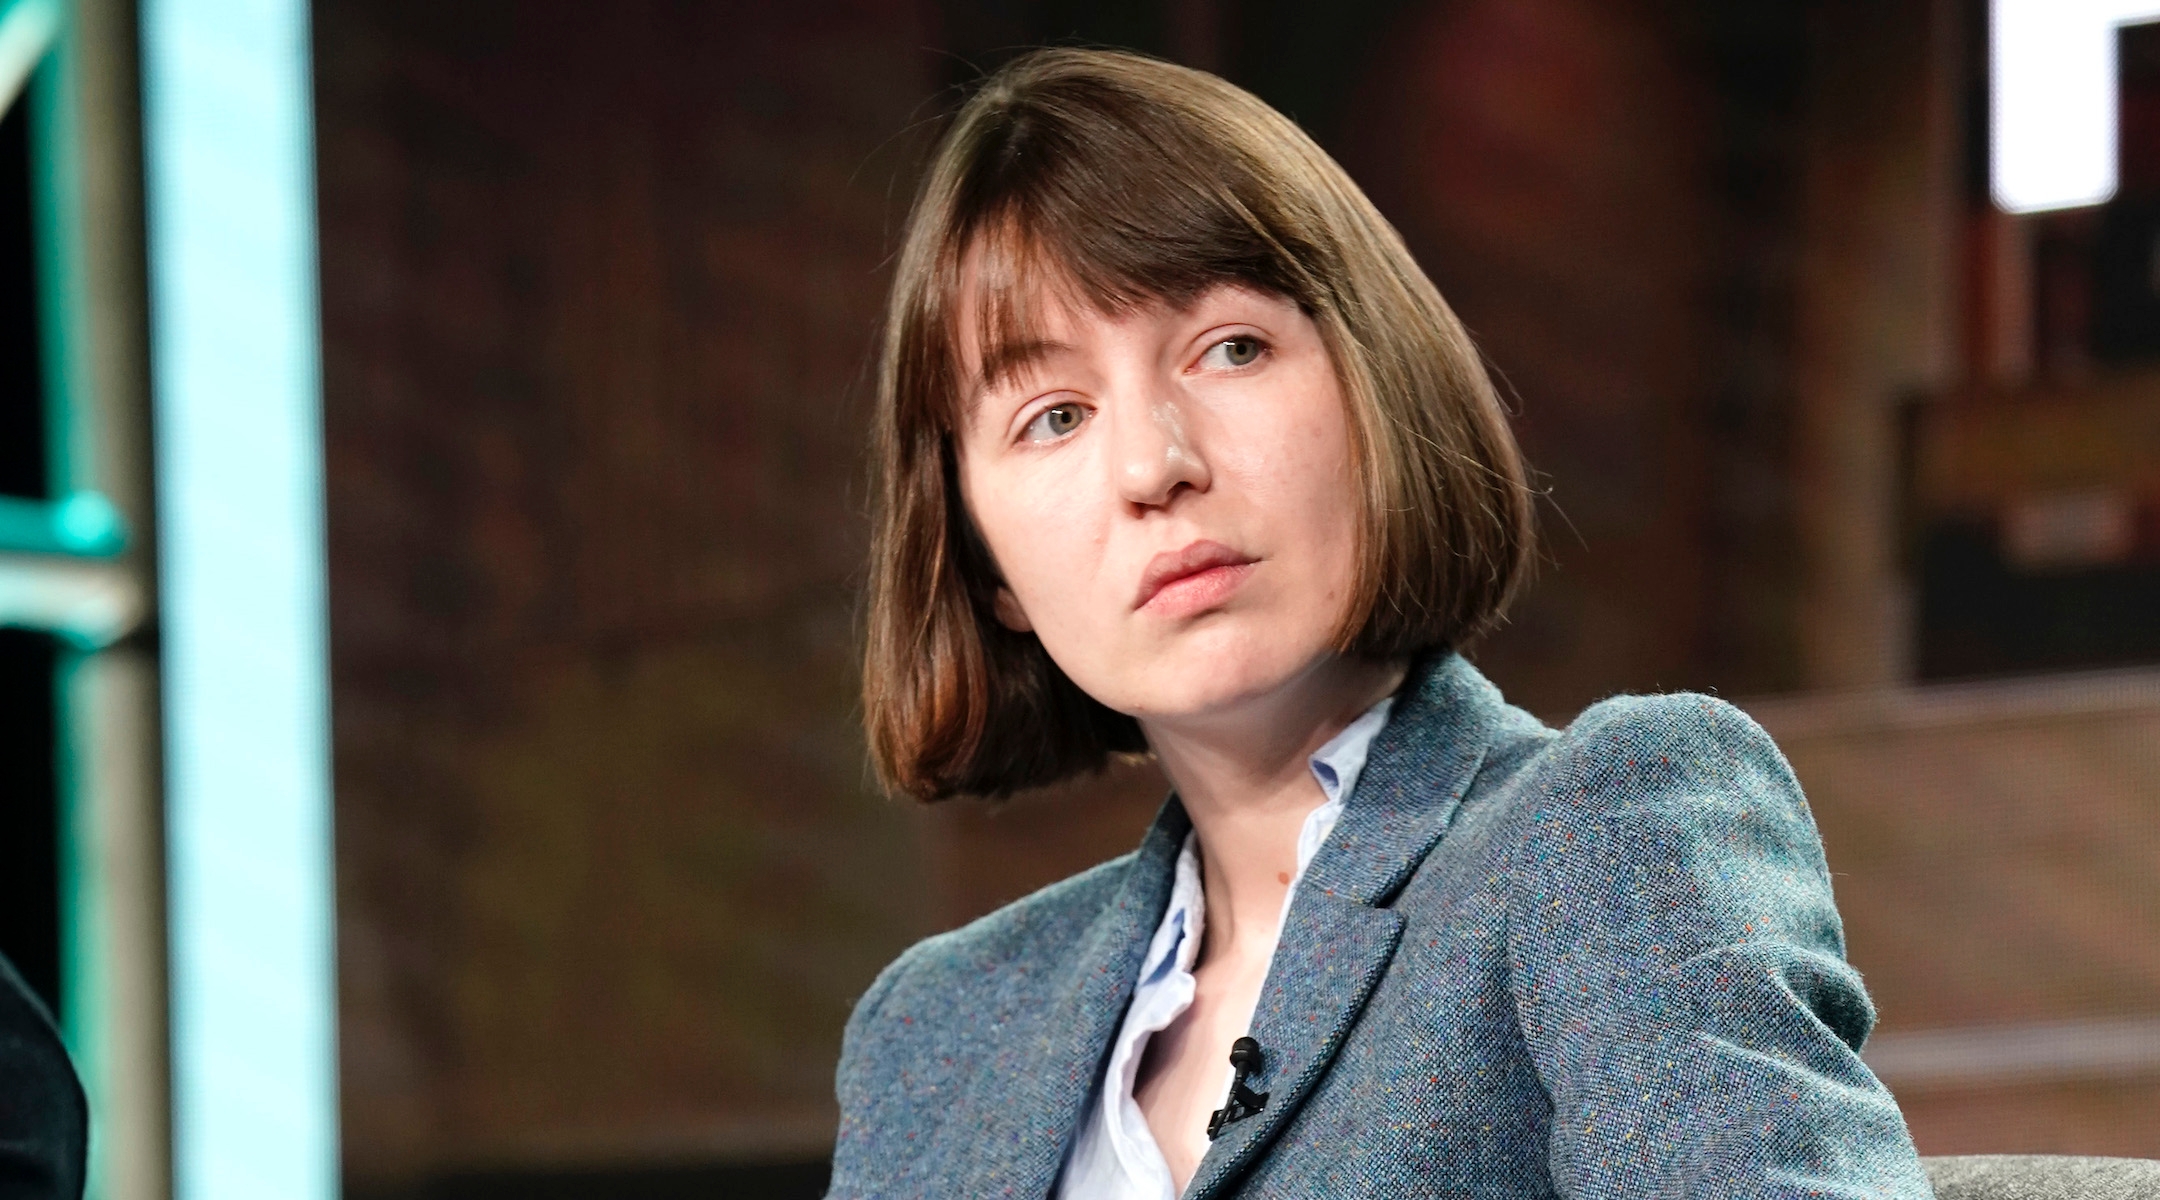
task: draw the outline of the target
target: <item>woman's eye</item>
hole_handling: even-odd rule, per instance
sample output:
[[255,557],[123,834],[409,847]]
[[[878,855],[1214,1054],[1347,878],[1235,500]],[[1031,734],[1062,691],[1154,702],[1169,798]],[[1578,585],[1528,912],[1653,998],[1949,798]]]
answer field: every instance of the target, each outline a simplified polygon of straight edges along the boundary
[[1078,404],[1061,404],[1045,409],[1031,420],[1024,430],[1024,439],[1034,442],[1045,442],[1059,439],[1069,434],[1084,421],[1084,412]]
[[1249,365],[1258,359],[1264,347],[1259,339],[1246,336],[1225,339],[1212,345],[1204,359],[1209,365],[1235,368]]

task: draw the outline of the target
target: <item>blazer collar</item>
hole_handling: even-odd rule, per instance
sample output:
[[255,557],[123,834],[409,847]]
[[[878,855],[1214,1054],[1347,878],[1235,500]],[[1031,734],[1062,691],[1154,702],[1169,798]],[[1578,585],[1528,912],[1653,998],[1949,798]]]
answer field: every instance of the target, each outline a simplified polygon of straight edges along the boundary
[[1448,652],[1415,665],[1333,832],[1308,868],[1287,915],[1250,1029],[1265,1058],[1251,1086],[1270,1097],[1261,1112],[1228,1127],[1207,1152],[1184,1194],[1196,1200],[1218,1194],[1274,1139],[1326,1071],[1392,958],[1402,932],[1402,917],[1387,906],[1447,828],[1509,712],[1496,689],[1461,656]]
[[[1385,969],[1400,936],[1401,918],[1386,906],[1447,827],[1508,710],[1491,684],[1461,657],[1450,652],[1415,663],[1335,828],[1298,885],[1251,1026],[1266,1058],[1253,1086],[1271,1095],[1263,1112],[1229,1127],[1204,1157],[1185,1195],[1196,1198],[1216,1194],[1270,1142],[1326,1069]],[[1190,820],[1173,793],[1144,838],[1112,900],[1092,920],[1074,953],[1055,974],[1054,999],[1039,1013],[1039,1070],[1050,1100],[1040,1108],[1024,1105],[999,1115],[974,1143],[998,1159],[1013,1195],[1049,1195],[1132,994],[1141,958],[1162,916]]]
[[1373,906],[1386,903],[1407,880],[1452,819],[1510,710],[1495,687],[1459,654],[1449,652],[1414,663],[1386,725],[1375,738],[1364,769],[1337,826],[1310,865],[1299,887]]
[[1166,802],[1130,862],[1112,899],[1094,916],[1071,956],[1046,975],[1048,1002],[1033,1015],[1040,1056],[1028,1069],[1042,1102],[1009,1105],[992,1116],[986,1127],[969,1133],[967,1141],[991,1168],[986,1177],[1008,1182],[1004,1195],[1048,1197],[1102,1070],[1106,1054],[1129,1005],[1143,955],[1168,903],[1178,857],[1191,823],[1174,796]]

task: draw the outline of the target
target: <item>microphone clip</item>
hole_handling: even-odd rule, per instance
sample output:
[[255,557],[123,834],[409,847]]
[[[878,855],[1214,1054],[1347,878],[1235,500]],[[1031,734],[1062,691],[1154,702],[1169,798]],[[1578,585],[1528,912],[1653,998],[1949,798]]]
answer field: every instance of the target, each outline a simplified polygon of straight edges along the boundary
[[1248,1036],[1235,1039],[1228,1058],[1234,1070],[1230,1092],[1224,1107],[1213,1112],[1206,1129],[1210,1140],[1216,1140],[1227,1126],[1256,1114],[1264,1108],[1269,1098],[1269,1093],[1256,1093],[1248,1086],[1247,1078],[1259,1070],[1263,1061],[1261,1049],[1253,1038]]

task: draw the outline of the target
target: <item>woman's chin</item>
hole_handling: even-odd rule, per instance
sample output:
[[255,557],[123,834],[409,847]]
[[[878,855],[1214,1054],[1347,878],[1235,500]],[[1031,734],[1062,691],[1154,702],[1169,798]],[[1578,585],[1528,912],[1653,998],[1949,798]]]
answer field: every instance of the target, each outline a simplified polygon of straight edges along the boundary
[[1286,639],[1225,640],[1209,639],[1196,645],[1178,646],[1139,665],[1097,695],[1113,708],[1144,721],[1202,720],[1238,711],[1277,692],[1299,679],[1328,651],[1323,643],[1309,653],[1299,654]]

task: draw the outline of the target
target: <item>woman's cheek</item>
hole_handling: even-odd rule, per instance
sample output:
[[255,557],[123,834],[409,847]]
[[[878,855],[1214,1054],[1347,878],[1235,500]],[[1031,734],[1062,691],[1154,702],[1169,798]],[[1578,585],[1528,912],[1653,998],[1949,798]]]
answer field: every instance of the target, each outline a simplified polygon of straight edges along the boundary
[[1009,586],[1015,592],[1046,645],[1058,642],[1086,615],[1077,608],[1089,596],[1090,558],[1101,544],[1096,532],[1087,526],[1084,508],[1073,503],[1068,480],[1059,479],[1058,472],[1042,468],[1017,473],[998,492],[1000,535],[992,536],[992,547]]

